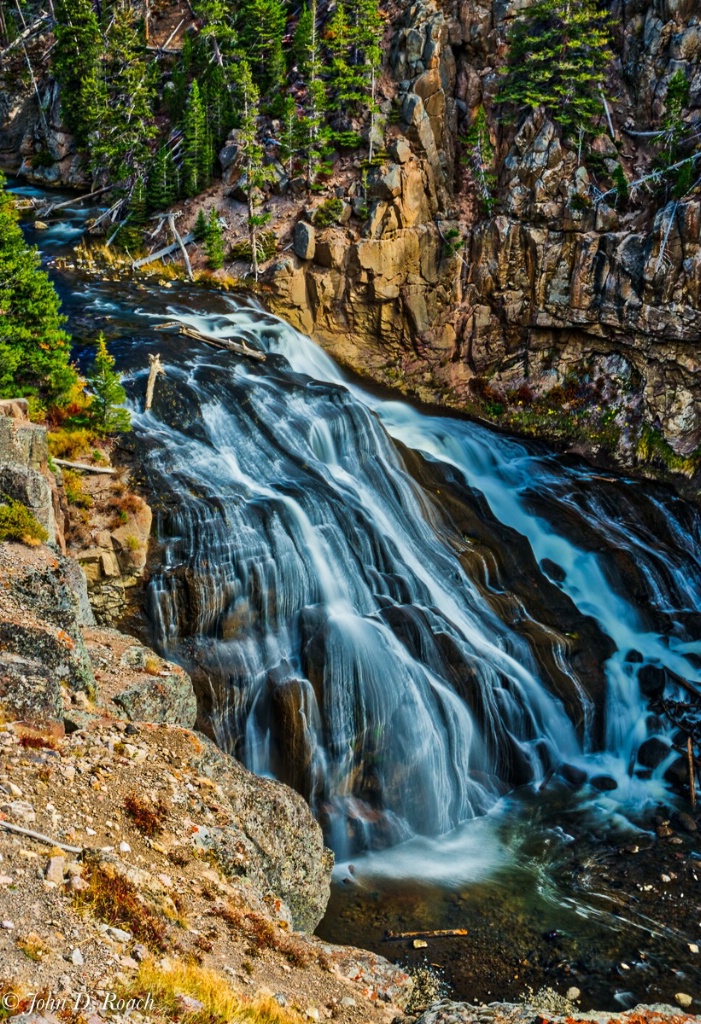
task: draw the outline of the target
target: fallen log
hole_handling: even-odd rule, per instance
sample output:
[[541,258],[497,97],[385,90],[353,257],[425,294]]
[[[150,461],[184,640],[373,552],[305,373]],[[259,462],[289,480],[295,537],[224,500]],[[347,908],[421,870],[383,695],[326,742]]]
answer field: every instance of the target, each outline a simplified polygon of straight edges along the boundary
[[43,216],[48,216],[52,214],[56,211],[73,205],[109,191],[114,186],[107,186],[82,196],[77,196],[57,204],[50,203],[37,205],[37,210],[41,212]]
[[67,852],[79,854],[83,852],[83,848],[69,845],[56,840],[46,835],[21,827],[5,821],[0,821],[0,829],[28,837],[48,845],[54,846]]
[[[181,247],[177,241],[145,257],[140,258],[132,263],[132,269],[137,269],[165,256],[169,255]],[[194,237],[190,232],[180,240],[186,245],[194,242]]]
[[266,355],[250,347],[244,343],[235,342],[228,339],[218,339],[210,337],[185,324],[169,322],[160,325],[155,329],[162,330],[177,328],[183,334],[194,339],[215,347],[223,349],[260,362],[266,362]]
[[57,458],[53,458],[53,462],[57,465],[88,472],[99,474],[113,474],[117,473],[117,469],[110,467],[101,467],[84,464]]
[[383,941],[396,941],[417,938],[434,938],[457,937],[465,936],[469,933],[467,929],[458,928],[458,929],[423,930],[404,932],[400,932],[386,931]]
[[194,277],[188,253],[185,245],[175,225],[175,219],[178,214],[170,213],[167,216],[169,228],[177,244],[181,251],[187,270],[189,280],[194,283]]

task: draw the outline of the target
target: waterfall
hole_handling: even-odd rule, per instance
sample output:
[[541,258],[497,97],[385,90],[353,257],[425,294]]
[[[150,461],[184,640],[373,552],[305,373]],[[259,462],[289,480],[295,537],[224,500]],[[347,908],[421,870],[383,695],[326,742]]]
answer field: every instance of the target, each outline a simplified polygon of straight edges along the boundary
[[[267,363],[252,365],[200,346],[180,365],[172,366],[151,414],[134,413],[135,427],[148,441],[144,460],[156,502],[162,564],[149,585],[151,619],[160,648],[192,671],[209,727],[218,743],[258,773],[274,775],[298,789],[310,803],[338,854],[386,846],[416,835],[436,835],[488,810],[508,787],[538,783],[564,762],[611,773],[631,800],[639,797],[630,765],[641,742],[664,727],[648,719],[636,677],[642,664],[655,664],[692,679],[699,676],[687,660],[695,644],[653,632],[590,537],[621,547],[635,561],[658,606],[674,596],[697,608],[701,577],[691,549],[684,564],[670,565],[650,553],[644,529],[638,536],[595,499],[585,486],[588,470],[566,469],[541,452],[470,423],[424,415],[400,403],[382,401],[345,381],[335,364],[308,339],[259,309],[233,303],[231,313],[209,317],[172,308],[168,315],[214,337],[234,337],[267,352]],[[527,639],[499,609],[499,581],[476,581],[459,555],[460,537],[436,498],[411,476],[393,437],[481,494],[491,518],[524,538],[540,566],[558,566],[556,586],[584,622],[593,619],[613,643],[605,667],[607,702],[603,743],[593,736],[593,699],[559,644],[552,644],[561,679],[559,691],[544,674]],[[557,524],[564,507],[582,530],[581,545]],[[676,524],[685,538],[699,526]]]

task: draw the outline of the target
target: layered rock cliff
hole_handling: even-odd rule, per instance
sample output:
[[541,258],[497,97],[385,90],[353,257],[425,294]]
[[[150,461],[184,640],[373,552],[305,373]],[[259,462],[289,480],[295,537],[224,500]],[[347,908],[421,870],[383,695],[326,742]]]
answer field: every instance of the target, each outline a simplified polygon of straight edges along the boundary
[[[385,161],[370,174],[368,221],[316,231],[311,243],[273,266],[270,304],[353,367],[428,401],[450,406],[646,472],[697,474],[701,424],[698,366],[701,203],[696,192],[668,202],[654,182],[642,183],[618,209],[610,189],[617,164],[631,184],[651,172],[657,156],[647,132],[660,126],[670,76],[681,69],[690,84],[689,121],[696,119],[701,95],[701,36],[693,3],[656,0],[611,5],[616,55],[608,87],[611,127],[602,115],[601,134],[580,152],[540,110],[510,128],[501,123],[495,97],[506,34],[517,5],[468,2],[438,4],[421,0],[396,18],[388,58],[397,89]],[[481,103],[486,110],[495,152],[495,203],[489,215],[480,211],[463,136]]]

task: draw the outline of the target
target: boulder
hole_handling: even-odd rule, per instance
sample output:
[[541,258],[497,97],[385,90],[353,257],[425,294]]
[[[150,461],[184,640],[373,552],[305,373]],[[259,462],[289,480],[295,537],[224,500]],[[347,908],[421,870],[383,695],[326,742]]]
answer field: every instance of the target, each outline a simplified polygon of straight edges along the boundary
[[299,221],[295,227],[294,233],[293,248],[295,253],[300,259],[307,260],[313,260],[316,247],[315,230],[313,226],[304,221]]

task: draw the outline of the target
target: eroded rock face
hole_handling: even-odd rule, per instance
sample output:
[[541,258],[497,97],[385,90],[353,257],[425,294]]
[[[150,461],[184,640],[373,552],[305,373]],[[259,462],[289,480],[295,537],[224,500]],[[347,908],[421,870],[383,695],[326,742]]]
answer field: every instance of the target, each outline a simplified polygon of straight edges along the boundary
[[203,748],[193,762],[202,775],[215,779],[233,808],[240,826],[200,828],[197,843],[210,852],[226,875],[246,878],[259,889],[268,889],[281,897],[291,909],[294,928],[312,932],[323,916],[329,897],[333,854],[324,847],[322,832],[301,796],[279,783],[256,777],[209,741],[202,738]]
[[46,429],[42,426],[29,422],[26,399],[0,400],[0,494],[5,494],[27,506],[40,524],[46,529],[49,542],[56,544],[65,552],[62,518],[55,478],[48,468],[49,456]]
[[[366,220],[317,232],[315,252],[305,261],[285,257],[271,270],[271,306],[354,368],[418,396],[558,440],[586,454],[605,454],[627,467],[648,472],[642,439],[651,431],[662,441],[660,470],[696,474],[701,440],[701,401],[698,340],[701,333],[701,201],[692,195],[679,202],[633,191],[630,203],[614,203],[611,174],[620,163],[630,183],[647,174],[654,165],[655,153],[648,139],[630,133],[656,127],[664,113],[664,98],[670,76],[681,68],[690,83],[690,118],[697,116],[701,90],[698,54],[699,34],[690,5],[651,0],[619,11],[610,89],[614,139],[605,129],[581,155],[540,109],[513,128],[499,124],[495,98],[512,4],[419,1],[406,9],[395,28],[390,62],[398,88],[399,123],[388,130],[387,161],[369,176]],[[495,205],[489,214],[481,207],[461,139],[480,103],[485,106],[495,152]],[[554,407],[570,412],[556,391],[575,376],[585,383],[584,400],[592,411],[572,428],[559,417],[556,431],[546,413],[524,415],[523,405],[552,393]],[[351,200],[357,218],[362,212],[359,199]]]

